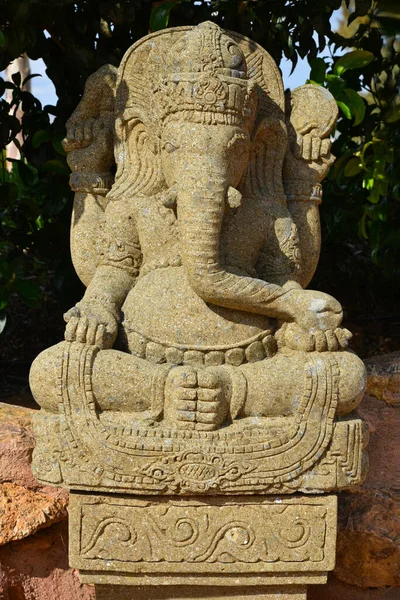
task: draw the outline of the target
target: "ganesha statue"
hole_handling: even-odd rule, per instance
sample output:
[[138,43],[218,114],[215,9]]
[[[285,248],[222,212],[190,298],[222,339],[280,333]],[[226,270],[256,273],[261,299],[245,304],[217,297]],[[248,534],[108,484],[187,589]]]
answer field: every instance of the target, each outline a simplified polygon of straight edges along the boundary
[[279,70],[267,52],[251,40],[206,21],[198,26],[168,29],[143,38],[128,50],[118,70],[106,64],[88,79],[83,97],[67,125],[66,148],[75,198],[71,229],[71,252],[76,271],[87,288],[83,298],[65,314],[65,340],[39,354],[31,369],[31,389],[41,409],[35,419],[36,446],[33,467],[38,480],[85,491],[118,491],[125,494],[286,493],[336,490],[360,483],[364,475],[363,424],[353,413],[365,392],[364,364],[347,347],[351,332],[341,327],[343,311],[338,301],[324,293],[307,289],[319,258],[321,183],[334,160],[329,139],[337,118],[337,105],[327,89],[314,85],[302,86],[285,95]]

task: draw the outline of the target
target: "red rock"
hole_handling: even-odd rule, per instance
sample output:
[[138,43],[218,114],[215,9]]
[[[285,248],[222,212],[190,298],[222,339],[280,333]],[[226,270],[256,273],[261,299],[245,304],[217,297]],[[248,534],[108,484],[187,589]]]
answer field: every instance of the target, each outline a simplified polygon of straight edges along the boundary
[[336,578],[345,583],[362,587],[400,586],[400,504],[398,499],[377,491],[364,490],[363,493],[342,495],[340,499],[339,520],[339,531],[337,543],[337,559],[335,572]]
[[389,405],[396,406],[400,406],[400,352],[393,352],[393,353],[382,355],[372,357],[364,361],[367,368],[367,386],[368,392]]
[[94,600],[94,590],[92,586],[80,584],[77,571],[68,567],[67,550],[68,546],[67,531],[67,522],[63,522],[45,529],[20,541],[10,543],[0,547],[0,600]]
[[359,587],[345,584],[337,580],[332,573],[328,578],[328,583],[324,585],[309,586],[307,599],[310,600],[400,600],[400,590],[398,587],[372,588]]
[[32,491],[13,483],[4,483],[0,485],[0,546],[11,541],[18,540],[28,536],[42,528],[47,527],[54,523],[61,521],[67,517],[67,500],[65,497],[55,498],[43,493]]
[[[369,471],[364,483],[354,494],[346,493],[340,494],[339,525],[336,568],[335,573],[337,580],[355,586],[377,588],[388,586],[400,586],[400,410],[393,405],[389,405],[375,397],[367,395],[363,400],[358,410],[359,414],[368,423],[370,435],[368,447]],[[400,599],[400,588],[394,598]]]
[[31,419],[35,411],[27,408],[0,403],[0,483],[8,482],[12,482],[30,489],[37,489],[41,487],[33,476],[30,466],[32,453],[34,446],[34,441],[31,429]]
[[0,483],[11,482],[31,490],[39,491],[58,499],[68,500],[68,492],[64,489],[41,485],[34,477],[31,470],[32,453],[34,446],[34,439],[32,433],[32,416],[38,411],[27,408],[4,403],[0,403]]
[[369,426],[369,441],[367,449],[369,461],[369,471],[362,488],[384,490],[395,493],[400,491],[400,408],[388,405],[372,396],[365,396],[357,411]]

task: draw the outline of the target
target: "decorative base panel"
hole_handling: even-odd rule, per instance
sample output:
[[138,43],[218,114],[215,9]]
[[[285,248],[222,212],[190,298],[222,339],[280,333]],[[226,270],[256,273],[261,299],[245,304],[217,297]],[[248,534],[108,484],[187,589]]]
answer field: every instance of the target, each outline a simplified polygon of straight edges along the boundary
[[244,497],[206,497],[188,498],[100,496],[72,493],[70,504],[70,565],[80,570],[81,581],[90,583],[123,586],[169,585],[220,586],[270,586],[301,585],[326,582],[326,572],[334,568],[336,536],[337,501],[335,496],[301,496],[279,497],[268,496]]

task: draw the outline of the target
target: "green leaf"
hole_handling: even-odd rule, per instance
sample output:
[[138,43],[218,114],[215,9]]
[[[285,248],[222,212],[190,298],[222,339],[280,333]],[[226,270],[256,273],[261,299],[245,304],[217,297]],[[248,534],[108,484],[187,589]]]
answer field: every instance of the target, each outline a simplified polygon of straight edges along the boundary
[[344,169],[344,173],[346,177],[352,177],[356,175],[362,171],[362,166],[358,157],[352,157],[346,164]]
[[351,119],[352,117],[351,111],[350,109],[345,103],[341,101],[337,101],[337,104],[341,110],[343,114],[347,119]]
[[20,72],[16,72],[11,75],[11,77],[16,86],[20,86],[21,82],[21,74]]
[[53,160],[49,160],[44,163],[41,169],[42,172],[53,172],[60,175],[67,175],[69,174],[69,170],[65,164],[59,160],[51,159]]
[[55,149],[57,153],[63,156],[66,156],[66,153],[62,145],[62,140],[63,140],[65,136],[61,135],[56,136],[52,137],[51,141],[54,149]]
[[32,185],[34,183],[36,176],[36,172],[31,166],[26,164],[21,160],[17,162],[18,168],[18,172],[23,184],[28,187]]
[[41,305],[42,297],[42,293],[40,288],[36,284],[29,280],[17,280],[15,284],[15,289],[18,294],[21,298],[28,306],[36,308]]
[[374,204],[378,203],[380,198],[379,190],[378,186],[376,186],[371,189],[371,192],[368,197],[368,201]]
[[346,84],[344,80],[340,77],[336,75],[331,74],[327,74],[326,77],[327,86],[332,95],[336,98],[341,94]]
[[50,141],[50,132],[47,130],[39,130],[37,131],[36,131],[32,138],[32,144],[33,148],[37,149],[38,148],[44,143]]
[[23,80],[22,85],[22,87],[29,81],[33,78],[36,77],[42,77],[42,75],[40,74],[30,74]]
[[40,215],[36,218],[35,223],[35,224],[38,230],[40,230],[44,228],[45,222],[42,215]]
[[311,70],[309,79],[320,84],[324,83],[325,79],[326,70],[327,66],[325,62],[322,58],[315,58],[310,61]]
[[400,105],[396,105],[398,106],[393,106],[388,109],[385,113],[384,116],[384,120],[388,123],[393,123],[400,119]]
[[347,53],[339,58],[336,62],[333,69],[335,74],[340,76],[346,71],[350,69],[354,69],[361,68],[369,64],[375,58],[373,53],[365,50],[356,50]]
[[174,6],[179,3],[180,0],[173,0],[175,1],[165,2],[160,4],[153,9],[150,18],[150,28],[153,32],[161,30],[167,28],[169,23],[170,13]]
[[350,88],[345,88],[343,91],[345,98],[342,99],[349,108],[354,119],[354,126],[359,125],[363,120],[365,116],[365,105],[364,101],[360,95],[354,90]]
[[0,196],[3,202],[7,202],[10,204],[17,198],[18,194],[18,189],[15,183],[6,182],[1,184],[0,185]]

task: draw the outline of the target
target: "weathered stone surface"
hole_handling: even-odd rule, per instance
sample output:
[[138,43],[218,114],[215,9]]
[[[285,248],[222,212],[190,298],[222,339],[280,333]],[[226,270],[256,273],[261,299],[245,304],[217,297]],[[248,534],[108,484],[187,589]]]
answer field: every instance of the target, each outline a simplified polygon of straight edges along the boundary
[[0,546],[11,541],[22,539],[42,528],[58,522],[66,518],[67,514],[67,501],[65,497],[57,498],[51,497],[43,493],[31,491],[21,486],[11,483],[0,484]]
[[127,52],[118,70],[106,64],[88,80],[82,100],[68,123],[65,147],[72,172],[71,184],[76,193],[71,242],[74,265],[87,289],[83,299],[66,314],[65,341],[39,355],[31,369],[31,387],[42,411],[35,419],[34,473],[40,481],[94,491],[155,494],[307,493],[354,487],[365,477],[363,429],[360,420],[343,420],[361,401],[366,373],[360,360],[346,349],[350,333],[340,327],[343,309],[335,299],[318,291],[305,290],[317,265],[320,242],[318,207],[321,200],[321,182],[332,164],[329,136],[337,117],[337,105],[328,90],[310,84],[293,90],[286,101],[279,69],[264,48],[238,34],[224,31],[211,22],[197,26],[169,29],[143,38]]
[[367,390],[372,395],[392,406],[400,406],[400,351],[384,355],[374,356],[366,360],[365,363],[367,370]]
[[248,497],[166,498],[150,498],[72,494],[70,500],[70,564],[81,571],[82,578],[88,572],[99,583],[113,583],[131,574],[138,585],[155,584],[163,577],[166,583],[173,584],[179,579],[193,585],[207,584],[209,577],[219,585],[228,585],[232,579],[238,578],[237,585],[255,585],[263,576],[265,585],[272,579],[290,577],[294,584],[297,577],[307,581],[307,575],[322,576],[334,567],[337,517],[335,496],[320,496],[276,498],[270,496]]
[[0,600],[94,600],[94,587],[79,583],[78,572],[68,567],[68,557],[67,550],[68,546],[67,525],[65,521],[42,530],[20,541],[12,542],[0,547]]

